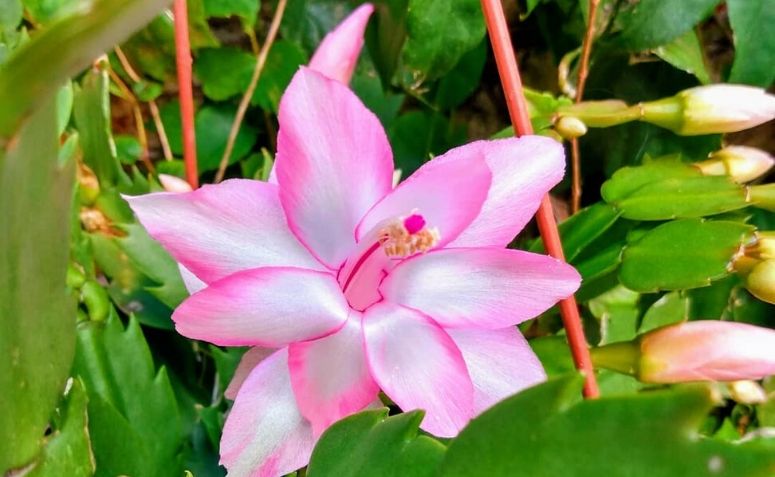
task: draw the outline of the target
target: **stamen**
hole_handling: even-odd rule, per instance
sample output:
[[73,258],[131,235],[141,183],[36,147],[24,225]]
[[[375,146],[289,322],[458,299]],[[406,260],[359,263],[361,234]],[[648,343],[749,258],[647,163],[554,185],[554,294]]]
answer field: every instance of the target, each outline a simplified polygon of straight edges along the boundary
[[406,229],[409,234],[415,234],[419,232],[424,228],[426,224],[425,220],[423,216],[418,214],[413,214],[406,218],[403,223]]
[[[428,227],[425,218],[416,212],[405,217],[401,217],[391,220],[382,222],[381,226],[375,227],[360,245],[358,254],[352,257],[353,261],[348,261],[340,272],[339,281],[346,295],[354,280],[361,270],[365,268],[371,270],[376,266],[381,270],[388,270],[394,266],[395,259],[404,258],[414,254],[426,252],[438,243],[440,238],[438,229]],[[382,253],[375,253],[381,249]]]
[[437,244],[440,238],[438,229],[426,227],[426,221],[422,215],[415,213],[407,217],[390,223],[381,230],[380,239],[383,249],[388,257],[395,258],[403,258],[418,253],[425,252]]

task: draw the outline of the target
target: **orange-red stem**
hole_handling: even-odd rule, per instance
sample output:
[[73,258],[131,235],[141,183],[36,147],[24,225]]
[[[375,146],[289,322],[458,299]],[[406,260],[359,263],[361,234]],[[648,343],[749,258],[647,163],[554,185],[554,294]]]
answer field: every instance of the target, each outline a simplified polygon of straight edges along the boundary
[[186,0],[174,0],[173,7],[175,37],[176,59],[182,132],[184,162],[186,179],[193,189],[199,187],[198,178],[194,121],[194,105],[192,83],[192,63],[189,38],[187,8]]
[[[482,8],[489,33],[511,120],[517,136],[532,134],[533,130],[521,81],[519,70],[504,13],[500,0],[481,0]],[[590,399],[600,395],[578,308],[575,298],[572,296],[560,302],[560,311],[570,347],[576,367],[585,374],[584,395]],[[564,260],[564,255],[549,196],[543,198],[536,215],[539,230],[547,252],[553,257]]]

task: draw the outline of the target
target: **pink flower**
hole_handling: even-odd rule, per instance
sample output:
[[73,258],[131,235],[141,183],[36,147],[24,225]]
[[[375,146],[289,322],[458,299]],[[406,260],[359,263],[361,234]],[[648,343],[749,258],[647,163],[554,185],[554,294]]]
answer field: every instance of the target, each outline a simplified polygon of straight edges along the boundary
[[180,334],[225,346],[254,346],[245,356],[226,395],[236,399],[223,431],[220,459],[232,476],[276,476],[306,465],[316,438],[333,422],[378,402],[380,388],[404,410],[425,409],[422,428],[438,436],[453,437],[472,417],[503,398],[546,378],[540,363],[514,325],[534,317],[577,289],[581,278],[573,268],[550,257],[504,248],[532,217],[542,197],[564,174],[563,148],[551,139],[536,137],[474,142],[435,158],[393,189],[393,155],[379,121],[344,84],[305,67],[295,75],[280,104],[276,184],[235,179],[182,194],[158,193],[127,199],[143,225],[180,263],[187,283],[196,291],[176,309],[173,318]]
[[732,381],[751,379],[759,379],[775,373],[775,331],[769,329],[741,323],[718,321],[693,321],[661,328],[645,335],[641,338],[639,379],[647,382],[670,383],[703,380]]

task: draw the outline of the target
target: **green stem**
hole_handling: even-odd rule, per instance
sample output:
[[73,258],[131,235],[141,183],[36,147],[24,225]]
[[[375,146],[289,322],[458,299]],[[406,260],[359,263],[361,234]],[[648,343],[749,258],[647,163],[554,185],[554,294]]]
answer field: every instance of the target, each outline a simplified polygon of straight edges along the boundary
[[600,367],[637,377],[639,371],[640,351],[640,345],[638,340],[633,341],[615,343],[591,349],[591,356],[595,367]]

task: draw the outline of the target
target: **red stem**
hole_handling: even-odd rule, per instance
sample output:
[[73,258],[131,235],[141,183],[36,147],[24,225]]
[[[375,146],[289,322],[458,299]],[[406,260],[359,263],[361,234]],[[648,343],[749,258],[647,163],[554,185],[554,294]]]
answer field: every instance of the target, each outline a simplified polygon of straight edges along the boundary
[[[533,130],[524,95],[517,63],[502,6],[500,0],[481,0],[482,8],[489,33],[510,116],[517,136],[532,134]],[[589,398],[599,397],[599,391],[578,308],[574,297],[572,296],[560,302],[560,311],[575,365],[585,376],[584,395]],[[548,193],[543,199],[536,215],[539,230],[547,252],[553,257],[564,260],[564,254]]]
[[192,63],[189,40],[187,6],[186,0],[174,0],[173,7],[175,38],[177,73],[182,131],[184,163],[186,179],[192,188],[198,188],[198,178],[194,121],[194,105],[192,83]]

